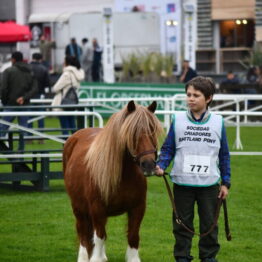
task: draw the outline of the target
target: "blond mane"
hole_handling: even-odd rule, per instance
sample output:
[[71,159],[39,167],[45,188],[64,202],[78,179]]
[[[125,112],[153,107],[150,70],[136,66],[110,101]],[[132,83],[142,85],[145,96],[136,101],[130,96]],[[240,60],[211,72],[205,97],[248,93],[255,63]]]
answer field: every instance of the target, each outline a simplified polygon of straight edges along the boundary
[[136,110],[131,113],[128,112],[127,106],[120,111],[112,115],[106,125],[98,135],[96,136],[89,149],[86,156],[86,163],[91,178],[99,188],[105,201],[108,201],[110,194],[114,192],[118,186],[121,180],[123,157],[127,147],[130,153],[135,152],[140,137],[145,134],[150,135],[157,145],[157,138],[163,130],[161,124],[155,115],[146,108],[140,105],[136,104]]

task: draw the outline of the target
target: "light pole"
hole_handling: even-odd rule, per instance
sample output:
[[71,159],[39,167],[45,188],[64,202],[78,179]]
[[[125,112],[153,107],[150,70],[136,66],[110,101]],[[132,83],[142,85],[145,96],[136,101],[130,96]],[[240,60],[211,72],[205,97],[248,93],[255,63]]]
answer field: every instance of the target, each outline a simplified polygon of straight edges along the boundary
[[177,37],[176,33],[177,33],[176,27],[178,26],[178,21],[170,19],[165,21],[165,52],[166,56],[168,53],[169,47],[168,49],[169,38],[168,29],[169,29],[173,28],[174,30],[174,34],[173,38],[174,36],[175,46],[175,53],[177,53],[176,46],[177,48]]

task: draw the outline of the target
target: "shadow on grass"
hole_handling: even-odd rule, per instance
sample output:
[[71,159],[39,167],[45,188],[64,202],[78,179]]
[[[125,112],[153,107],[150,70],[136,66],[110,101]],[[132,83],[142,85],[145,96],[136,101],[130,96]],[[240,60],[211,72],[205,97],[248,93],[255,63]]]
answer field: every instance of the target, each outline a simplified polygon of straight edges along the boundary
[[37,189],[33,184],[29,184],[9,183],[0,183],[0,193],[11,193],[9,194],[18,193],[30,193],[28,192],[37,193],[54,193],[65,192],[65,188],[63,184],[62,183],[53,185],[50,185],[49,190],[44,192],[44,191],[37,190]]

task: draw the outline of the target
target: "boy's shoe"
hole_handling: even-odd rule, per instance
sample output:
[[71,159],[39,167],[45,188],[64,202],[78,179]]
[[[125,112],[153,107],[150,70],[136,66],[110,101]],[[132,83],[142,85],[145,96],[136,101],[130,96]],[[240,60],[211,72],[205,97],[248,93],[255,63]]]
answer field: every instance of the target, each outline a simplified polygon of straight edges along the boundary
[[192,259],[193,261],[193,257],[176,257],[176,262],[191,262]]
[[214,258],[206,258],[202,260],[200,261],[202,262],[219,262]]
[[177,261],[175,262],[189,262],[191,261],[186,258],[179,258],[175,260]]

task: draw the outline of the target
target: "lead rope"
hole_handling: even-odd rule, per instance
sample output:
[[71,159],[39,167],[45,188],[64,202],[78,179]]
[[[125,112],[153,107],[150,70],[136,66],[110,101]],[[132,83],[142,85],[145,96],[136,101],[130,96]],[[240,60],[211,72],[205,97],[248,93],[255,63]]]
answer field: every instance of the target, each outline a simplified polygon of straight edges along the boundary
[[186,229],[189,232],[200,237],[202,237],[206,236],[212,232],[217,224],[219,216],[220,210],[222,204],[223,202],[224,213],[225,223],[225,227],[226,237],[229,242],[231,240],[231,236],[229,228],[228,217],[227,211],[226,200],[219,199],[217,205],[214,221],[210,228],[207,232],[200,234],[195,232],[185,225],[179,217],[177,212],[175,204],[173,195],[171,189],[167,180],[165,176],[167,174],[166,172],[163,176],[167,190],[171,203],[175,217],[175,219],[176,223],[180,225]]

